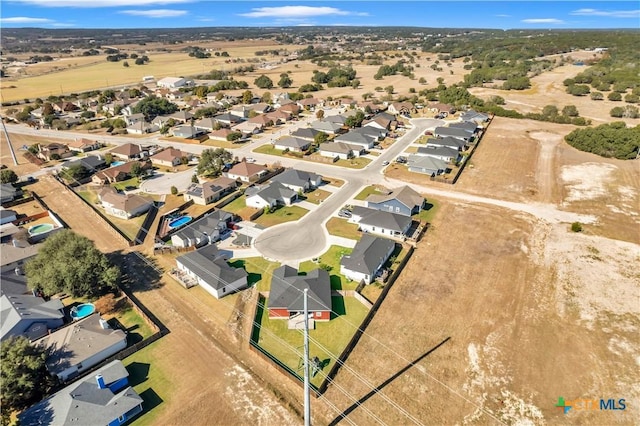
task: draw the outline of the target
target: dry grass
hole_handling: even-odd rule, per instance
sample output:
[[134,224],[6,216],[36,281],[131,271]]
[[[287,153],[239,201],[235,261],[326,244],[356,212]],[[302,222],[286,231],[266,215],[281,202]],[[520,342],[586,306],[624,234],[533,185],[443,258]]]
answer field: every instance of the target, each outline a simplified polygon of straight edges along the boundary
[[358,231],[358,224],[350,223],[345,219],[333,217],[327,222],[326,227],[329,234],[351,239],[355,240],[359,240],[362,234],[362,233]]

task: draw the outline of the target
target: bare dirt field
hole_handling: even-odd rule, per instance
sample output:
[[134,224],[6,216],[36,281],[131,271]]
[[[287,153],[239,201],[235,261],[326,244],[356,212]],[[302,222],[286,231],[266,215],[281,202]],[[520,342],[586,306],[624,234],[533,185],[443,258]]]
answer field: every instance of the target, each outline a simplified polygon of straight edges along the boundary
[[23,155],[25,151],[21,148],[24,146],[28,146],[39,143],[48,143],[55,142],[66,143],[66,140],[59,140],[52,138],[43,138],[13,133],[10,133],[10,139],[18,162],[18,166],[15,166],[9,149],[8,148],[6,136],[4,132],[0,130],[0,164],[4,165],[16,172],[19,176],[40,170],[40,167],[29,162]]
[[[637,245],[587,235],[570,233],[565,225],[548,225],[526,216],[491,207],[479,207],[454,203],[444,203],[434,223],[358,345],[327,394],[328,398],[344,410],[356,404],[348,418],[356,423],[417,424],[554,424],[637,424],[640,419],[637,409],[629,409],[623,412],[573,412],[566,416],[554,405],[560,395],[569,400],[580,398],[623,398],[635,402],[640,394],[638,366],[640,353],[638,305],[640,275],[633,265],[640,261],[640,250]],[[373,386],[385,385],[379,394],[366,398]],[[422,359],[418,359],[446,338],[451,339]],[[416,365],[404,371],[405,367],[417,359]],[[332,414],[323,419],[327,423],[334,419]]]

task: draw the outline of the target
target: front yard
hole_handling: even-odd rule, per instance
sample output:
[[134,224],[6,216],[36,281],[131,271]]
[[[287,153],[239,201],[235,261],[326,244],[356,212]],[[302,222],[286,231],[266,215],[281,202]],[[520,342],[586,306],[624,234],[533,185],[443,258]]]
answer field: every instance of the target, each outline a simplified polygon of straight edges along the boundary
[[268,227],[283,223],[297,220],[303,217],[308,211],[308,210],[298,206],[292,205],[290,206],[284,206],[277,209],[272,213],[265,213],[255,220],[254,222],[264,227]]
[[316,189],[311,192],[303,194],[306,199],[307,200],[304,200],[315,204],[319,204],[330,196],[332,195],[332,193],[328,191],[320,189]]
[[367,186],[359,193],[353,198],[356,200],[364,201],[369,195],[376,194],[380,194],[377,187],[375,186]]
[[[353,297],[346,297],[334,296],[332,300],[332,319],[327,322],[315,322],[315,329],[310,330],[310,358],[317,357],[322,361],[322,372],[311,378],[311,383],[316,386],[320,385],[340,354],[352,337],[368,312],[368,309]],[[303,345],[303,335],[302,330],[289,330],[287,319],[268,319],[268,300],[265,300],[265,306],[259,306],[256,316],[256,322],[261,325],[259,329],[254,328],[254,338],[260,346],[300,375],[304,374],[300,365],[302,359]]]
[[358,224],[350,223],[345,219],[333,217],[326,223],[327,230],[329,234],[337,236],[351,239],[356,240],[360,240],[362,233],[358,229]]

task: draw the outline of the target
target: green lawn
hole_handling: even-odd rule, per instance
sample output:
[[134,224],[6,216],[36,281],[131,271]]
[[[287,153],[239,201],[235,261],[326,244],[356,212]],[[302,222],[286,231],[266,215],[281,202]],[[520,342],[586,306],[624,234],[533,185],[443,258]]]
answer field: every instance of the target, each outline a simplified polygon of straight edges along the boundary
[[[310,330],[310,354],[312,358],[317,356],[323,363],[322,373],[327,374],[346,345],[362,322],[368,311],[363,305],[352,297],[332,297],[332,309],[335,313],[329,322],[315,322],[315,330]],[[302,330],[288,330],[286,319],[279,319],[269,320],[268,315],[268,309],[261,309],[261,314],[257,320],[261,325],[261,329],[258,333],[258,344],[263,348],[302,376],[303,370],[298,368],[303,350],[303,337]],[[324,379],[324,374],[318,374],[310,380],[315,386],[319,386]]]
[[345,219],[334,217],[326,223],[327,230],[329,234],[337,236],[351,239],[355,240],[359,240],[362,234],[358,229],[358,225],[354,223],[350,223]]
[[77,191],[77,194],[86,201],[90,204],[93,205],[97,204],[99,201],[97,193],[94,191]]
[[107,215],[99,205],[98,193],[94,191],[78,191],[77,194],[86,201],[91,204],[93,208],[99,211],[114,225],[124,233],[129,239],[133,240],[136,236],[140,228],[146,217],[146,213],[140,216],[129,219],[121,219],[113,216]]
[[127,336],[129,343],[136,343],[154,334],[153,330],[147,323],[132,307],[123,312],[119,312],[116,317],[121,324],[127,329],[128,335]]
[[112,187],[118,190],[123,190],[127,187],[133,187],[138,188],[140,184],[140,182],[138,178],[134,177],[127,180],[111,184]]
[[252,151],[253,152],[272,155],[283,156],[283,150],[278,149],[274,148],[274,146],[270,144],[265,144],[257,148]]
[[161,423],[161,419],[162,409],[158,407],[164,402],[170,400],[173,394],[174,385],[171,381],[170,376],[164,373],[171,370],[171,365],[162,365],[163,353],[165,349],[159,340],[122,360],[129,373],[129,383],[134,389],[143,399],[143,411],[130,425],[142,426],[147,425],[155,425]]
[[247,207],[246,204],[246,196],[242,195],[236,199],[222,208],[228,212],[233,213],[239,216],[244,220],[248,220],[248,219],[253,213],[257,212],[257,208]]
[[273,269],[274,270],[279,267],[281,263],[271,262],[261,257],[251,257],[253,258],[248,258],[232,260],[229,262],[232,267],[244,267],[248,274],[248,284],[251,286],[257,283],[257,287],[258,291],[269,291]]
[[368,165],[371,161],[370,159],[362,157],[358,157],[351,159],[347,160],[343,159],[340,159],[336,162],[331,164],[349,168],[361,169]]
[[309,211],[301,207],[292,205],[290,206],[286,206],[279,208],[272,213],[265,213],[255,220],[255,223],[265,227],[268,227],[283,223],[297,220],[304,216]]
[[423,210],[419,213],[412,217],[416,220],[420,220],[426,222],[432,222],[439,209],[439,202],[435,200],[430,198],[426,202]]
[[374,194],[378,194],[379,192],[376,187],[377,186],[366,186],[360,193],[353,198],[356,200],[360,200],[362,201],[366,199],[369,195]]
[[339,290],[343,289],[347,290],[351,290],[355,289],[358,283],[352,281],[348,282],[344,276],[340,274],[340,261],[343,255],[349,255],[353,249],[340,246],[332,245],[325,253],[320,256],[318,262],[306,261],[299,264],[299,272],[308,272],[317,268],[322,264],[330,266],[332,268],[329,272],[331,281],[332,290]]

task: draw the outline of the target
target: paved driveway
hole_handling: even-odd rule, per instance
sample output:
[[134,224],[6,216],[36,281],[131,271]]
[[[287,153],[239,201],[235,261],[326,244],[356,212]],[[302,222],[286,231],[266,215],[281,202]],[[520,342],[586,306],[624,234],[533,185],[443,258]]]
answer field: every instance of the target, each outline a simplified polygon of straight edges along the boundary
[[157,173],[152,177],[143,181],[141,185],[141,192],[144,192],[154,194],[171,194],[171,186],[175,186],[179,192],[185,191],[190,186],[192,177],[195,171],[195,167],[182,172],[172,173]]

